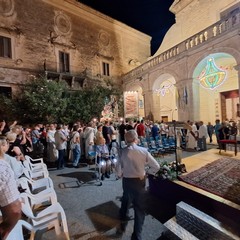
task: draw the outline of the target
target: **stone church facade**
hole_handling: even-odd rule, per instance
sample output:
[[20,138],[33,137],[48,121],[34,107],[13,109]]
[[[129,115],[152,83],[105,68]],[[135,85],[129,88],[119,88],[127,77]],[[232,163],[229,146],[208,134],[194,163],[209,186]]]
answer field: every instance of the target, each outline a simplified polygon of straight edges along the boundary
[[23,84],[34,76],[43,75],[50,79],[60,79],[66,81],[70,90],[77,90],[97,84],[104,84],[109,81],[123,88],[125,103],[125,118],[148,118],[167,121],[176,120],[201,120],[214,122],[217,117],[222,120],[229,119],[239,119],[240,111],[240,87],[240,4],[238,0],[175,0],[169,10],[175,14],[176,22],[168,31],[160,47],[154,56],[150,57],[150,37],[124,24],[94,10],[75,0],[34,0],[30,1],[0,0],[0,93],[14,94],[19,85]]
[[215,119],[225,120],[228,119],[238,120],[240,115],[239,109],[240,87],[240,4],[238,0],[175,0],[169,10],[175,14],[176,22],[168,31],[159,49],[154,56],[150,58],[142,65],[132,70],[123,77],[124,89],[127,94],[126,103],[131,95],[137,94],[138,109],[134,116],[126,115],[129,117],[150,118],[167,121],[178,120],[183,121],[192,120],[197,121],[202,120],[206,123],[209,121],[214,123]]
[[151,37],[105,15],[98,12],[75,0],[33,0],[29,1],[7,0],[0,0],[0,92],[10,94],[14,93],[20,84],[24,84],[29,79],[33,76],[43,75],[50,79],[61,79],[67,82],[69,89],[76,90],[96,84],[105,84],[106,81],[110,81],[114,84],[122,86],[122,81],[121,76],[126,73],[145,62],[150,55],[150,45]]

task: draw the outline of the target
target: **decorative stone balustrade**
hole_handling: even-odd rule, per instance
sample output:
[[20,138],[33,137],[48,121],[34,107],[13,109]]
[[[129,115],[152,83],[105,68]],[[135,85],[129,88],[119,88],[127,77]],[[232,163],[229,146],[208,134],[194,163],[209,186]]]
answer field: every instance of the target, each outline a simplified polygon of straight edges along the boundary
[[235,13],[221,20],[210,26],[204,30],[198,33],[182,42],[166,51],[155,57],[138,67],[129,72],[125,75],[123,77],[123,81],[124,81],[131,78],[137,78],[139,77],[155,66],[156,66],[163,62],[173,58],[184,52],[188,51],[193,48],[200,45],[225,33],[233,30],[238,26],[240,25],[240,10],[238,9]]

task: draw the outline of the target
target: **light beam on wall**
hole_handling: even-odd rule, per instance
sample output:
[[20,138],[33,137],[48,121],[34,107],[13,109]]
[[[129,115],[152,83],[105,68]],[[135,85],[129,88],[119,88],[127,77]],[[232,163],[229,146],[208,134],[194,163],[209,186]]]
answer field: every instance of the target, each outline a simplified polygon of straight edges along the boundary
[[171,88],[173,87],[173,83],[169,81],[164,81],[161,85],[159,89],[155,89],[155,92],[158,94],[162,94],[160,95],[164,96],[170,92],[170,90],[172,90]]

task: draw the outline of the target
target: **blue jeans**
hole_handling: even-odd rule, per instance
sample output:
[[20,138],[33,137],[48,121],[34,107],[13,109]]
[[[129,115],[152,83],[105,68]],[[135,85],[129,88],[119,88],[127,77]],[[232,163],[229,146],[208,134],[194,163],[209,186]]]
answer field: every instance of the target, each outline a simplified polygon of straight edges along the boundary
[[81,156],[81,149],[79,144],[76,144],[74,149],[72,151],[73,157],[72,159],[73,165],[75,168],[78,164]]
[[205,137],[201,137],[203,138],[199,138],[198,141],[198,146],[200,149],[201,150],[206,151],[207,150],[206,139]]
[[65,164],[64,159],[65,153],[65,149],[61,149],[63,150],[58,150],[58,155],[59,153],[58,158],[57,165],[57,169],[64,168]]
[[123,178],[123,195],[121,207],[120,212],[120,218],[124,219],[128,214],[129,207],[131,203],[133,204],[134,212],[134,229],[131,240],[140,240],[142,239],[141,235],[144,222],[145,218],[144,206],[145,180],[141,180],[136,178]]

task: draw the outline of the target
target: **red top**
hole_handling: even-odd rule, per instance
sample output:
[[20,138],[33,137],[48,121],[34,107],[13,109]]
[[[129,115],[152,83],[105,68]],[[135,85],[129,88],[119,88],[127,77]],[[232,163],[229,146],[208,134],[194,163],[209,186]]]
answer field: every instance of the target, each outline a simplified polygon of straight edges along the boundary
[[137,127],[137,130],[138,136],[144,137],[145,135],[145,129],[144,124],[140,123]]

